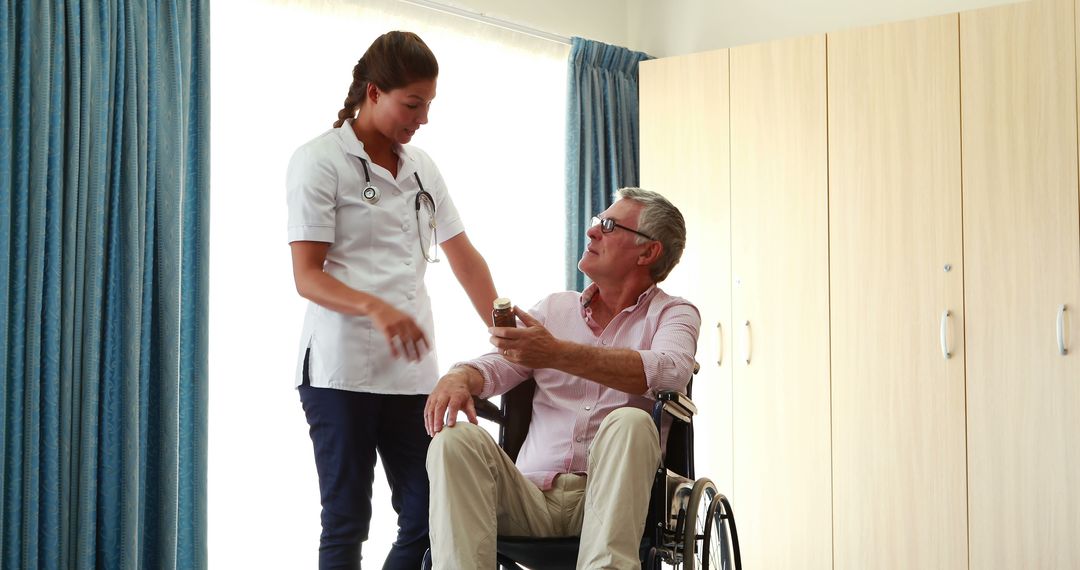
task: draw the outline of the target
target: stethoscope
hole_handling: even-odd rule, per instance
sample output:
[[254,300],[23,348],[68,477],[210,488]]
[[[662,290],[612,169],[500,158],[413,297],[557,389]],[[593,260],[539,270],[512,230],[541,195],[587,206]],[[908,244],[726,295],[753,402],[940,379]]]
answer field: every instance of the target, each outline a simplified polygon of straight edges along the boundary
[[[414,176],[419,188],[414,201],[415,214],[417,225],[417,231],[422,253],[426,261],[434,263],[439,261],[436,247],[434,256],[429,254],[423,243],[423,237],[420,233],[420,217],[421,205],[425,206],[429,214],[428,224],[432,232],[432,242],[437,243],[436,205],[432,195],[425,190],[419,177],[418,172],[414,172]],[[362,198],[367,202],[373,205],[379,202],[382,193],[371,181],[367,159],[358,156],[364,172],[365,180],[365,186],[362,192]]]

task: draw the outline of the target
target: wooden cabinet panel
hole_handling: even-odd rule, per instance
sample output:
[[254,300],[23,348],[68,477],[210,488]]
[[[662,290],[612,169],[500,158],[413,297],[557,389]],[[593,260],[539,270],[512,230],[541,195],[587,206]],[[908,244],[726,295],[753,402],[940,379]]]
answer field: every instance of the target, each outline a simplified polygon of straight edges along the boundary
[[[1073,314],[1080,306],[1080,229],[1078,223],[1075,18],[1073,0],[1038,0],[960,15],[962,77],[964,220],[968,322],[968,447],[970,500],[971,568],[1080,568],[1080,543],[1074,539],[1080,524],[1080,359],[1075,345],[1068,355],[1059,354],[1056,324],[1059,307],[1065,303]],[[1067,333],[1076,340],[1077,319],[1072,317]]]
[[[964,391],[964,329],[958,45],[957,15],[828,34],[832,405],[835,569],[967,568]],[[939,336],[943,324],[950,357],[946,359]]]
[[731,49],[731,153],[733,314],[735,346],[733,365],[735,506],[744,558],[751,567],[778,569],[826,569],[832,567],[829,362],[827,153],[825,36],[810,37]]
[[693,398],[701,413],[695,421],[697,475],[712,478],[722,493],[732,494],[732,427],[730,322],[730,223],[728,103],[728,51],[720,51],[642,62],[639,67],[641,134],[641,187],[662,193],[680,209],[687,224],[687,243],[681,262],[661,286],[669,293],[687,298],[699,308],[703,323],[696,356],[702,368],[694,381]]
[[[697,303],[703,320],[695,395],[703,410],[699,423],[698,469],[733,497],[747,564],[768,568],[1080,568],[1080,544],[1072,538],[1080,524],[1080,195],[1077,136],[1080,15],[1073,0],[1036,0],[1020,4],[828,35],[827,40],[805,38],[646,62],[641,65],[642,185],[670,196],[688,219],[688,248],[664,288]],[[1068,307],[1062,333],[1069,352],[1060,352],[1057,322],[1061,306]],[[750,364],[745,363],[748,320]]]

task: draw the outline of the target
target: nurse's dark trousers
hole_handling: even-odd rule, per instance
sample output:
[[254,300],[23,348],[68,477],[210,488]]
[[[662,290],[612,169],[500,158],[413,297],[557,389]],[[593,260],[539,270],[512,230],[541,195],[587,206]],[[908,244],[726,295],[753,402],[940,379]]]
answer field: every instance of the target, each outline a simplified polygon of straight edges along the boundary
[[360,568],[362,542],[367,539],[372,510],[371,503],[376,451],[381,459],[392,494],[391,504],[398,515],[398,535],[382,568],[391,570],[419,568],[428,545],[428,482],[425,463],[429,439],[423,424],[423,411],[427,397],[423,395],[386,395],[310,387],[305,362],[304,381],[299,391],[313,445],[320,486],[322,510],[322,529],[319,554],[319,570]]

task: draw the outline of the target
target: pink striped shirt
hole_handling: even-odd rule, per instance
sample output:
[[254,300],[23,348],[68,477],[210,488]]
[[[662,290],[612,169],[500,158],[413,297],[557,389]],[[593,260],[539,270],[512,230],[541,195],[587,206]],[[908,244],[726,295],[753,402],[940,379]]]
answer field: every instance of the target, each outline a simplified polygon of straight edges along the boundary
[[603,419],[612,411],[620,407],[634,406],[650,412],[657,393],[666,390],[684,391],[692,374],[701,319],[696,308],[686,300],[671,296],[654,286],[640,295],[636,304],[623,310],[603,330],[593,319],[588,304],[597,289],[593,283],[583,293],[565,292],[550,295],[529,311],[558,339],[599,347],[634,349],[640,353],[648,388],[644,394],[633,395],[554,369],[531,369],[510,363],[495,351],[463,364],[477,368],[484,376],[483,397],[503,394],[530,376],[536,379],[537,389],[533,402],[532,425],[517,460],[518,469],[542,490],[548,490],[559,473],[586,473],[588,449]]

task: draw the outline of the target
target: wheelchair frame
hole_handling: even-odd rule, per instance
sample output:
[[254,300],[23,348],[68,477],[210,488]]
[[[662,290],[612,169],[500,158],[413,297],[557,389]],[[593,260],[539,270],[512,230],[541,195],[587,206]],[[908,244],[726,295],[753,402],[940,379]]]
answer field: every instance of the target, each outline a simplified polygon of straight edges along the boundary
[[[667,454],[654,479],[648,521],[655,523],[652,528],[646,528],[646,535],[652,534],[651,544],[643,556],[643,569],[659,570],[662,563],[687,570],[718,568],[720,570],[741,570],[741,555],[734,515],[729,501],[708,478],[695,479],[694,466],[694,443],[692,419],[698,410],[689,397],[675,391],[666,391],[659,394],[651,415],[659,433],[664,413],[674,418],[668,438]],[[672,445],[672,439],[683,438],[681,447]],[[665,498],[666,502],[657,501],[658,496]]]
[[[667,451],[654,479],[640,556],[644,570],[660,570],[663,564],[684,570],[741,570],[741,557],[734,515],[728,500],[708,478],[694,479],[693,416],[697,414],[697,408],[687,395],[672,391],[659,393],[651,415],[659,433],[665,413],[673,418],[668,438]],[[530,425],[535,382],[531,378],[503,395],[499,407],[487,400],[473,398],[477,415],[499,425],[499,444],[511,459],[516,460]],[[535,546],[553,550],[575,548],[579,537],[537,538],[499,536],[497,562],[503,569],[524,570],[520,563],[503,552],[514,547]],[[533,570],[553,570],[566,567],[555,564],[545,566],[544,562],[533,562]],[[423,568],[431,568],[430,557],[426,557]]]

